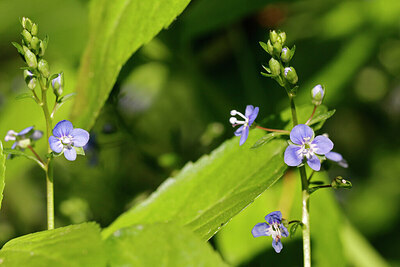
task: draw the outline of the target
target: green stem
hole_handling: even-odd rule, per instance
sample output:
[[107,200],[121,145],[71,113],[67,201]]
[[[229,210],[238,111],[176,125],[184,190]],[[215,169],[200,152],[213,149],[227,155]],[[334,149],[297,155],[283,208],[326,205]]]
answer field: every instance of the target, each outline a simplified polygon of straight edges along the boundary
[[[301,179],[302,189],[302,223],[303,245],[303,249],[304,267],[311,267],[311,253],[310,234],[310,230],[309,207],[309,197],[310,195],[308,190],[309,184],[307,177],[305,166],[299,167],[299,171]],[[296,126],[298,123],[296,108],[294,101],[294,96],[291,94],[289,94],[290,104],[292,114],[293,126]]]
[[[54,196],[53,173],[51,161],[51,157],[47,160],[46,177],[47,199],[47,220],[48,230],[54,229]],[[39,78],[41,89],[42,87],[42,96],[41,107],[42,107],[46,122],[47,141],[51,135],[52,127],[52,119],[49,112],[47,101],[47,94],[48,84],[47,80],[44,84],[43,79]],[[52,152],[48,141],[47,143],[48,153]]]

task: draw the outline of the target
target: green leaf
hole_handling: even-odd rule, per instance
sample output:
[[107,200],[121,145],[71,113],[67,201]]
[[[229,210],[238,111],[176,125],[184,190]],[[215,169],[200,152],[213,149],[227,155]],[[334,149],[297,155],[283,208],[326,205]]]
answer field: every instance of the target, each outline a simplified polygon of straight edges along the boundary
[[283,133],[278,133],[272,132],[274,133],[270,133],[262,137],[258,140],[254,144],[251,148],[252,149],[258,148],[266,144],[272,140],[276,137],[283,135]]
[[290,227],[290,238],[293,238],[299,226],[301,227],[302,224],[299,220],[298,222],[294,222]]
[[329,111],[328,111],[321,114],[317,116],[314,116],[312,120],[310,121],[309,125],[313,125],[322,122],[324,122],[335,114],[336,110],[334,109]]
[[33,93],[23,93],[21,94],[20,94],[16,96],[16,100],[20,100],[29,98],[34,100],[35,101],[36,101],[32,94]]
[[83,128],[90,129],[93,124],[100,110],[104,104],[116,80],[120,70],[123,65],[136,50],[144,44],[150,41],[161,29],[168,27],[175,18],[180,14],[191,0],[173,0],[167,1],[149,0],[145,1],[139,0],[117,1],[93,0],[90,6],[90,19],[89,40],[83,56],[76,91],[79,96],[76,100],[72,112],[72,120],[78,125]]
[[6,148],[5,150],[4,148],[4,153],[8,155],[22,156],[26,158],[34,161],[43,169],[45,169],[45,167],[43,163],[41,162],[35,157],[25,153],[26,152],[20,151],[22,150],[12,149]]
[[3,148],[1,140],[0,142],[0,208],[1,210],[1,205],[3,197],[3,193],[5,185],[5,171],[6,167],[5,164],[6,156],[3,152]]
[[99,227],[93,223],[83,223],[85,224],[75,225],[35,233],[16,238],[6,243],[0,251],[0,264],[13,267],[24,266],[36,267],[37,266],[56,266],[60,267],[79,266],[106,266],[106,253],[103,242],[100,235]]
[[74,147],[76,151],[77,155],[83,155],[84,157],[85,153],[83,147]]
[[[248,205],[265,190],[274,184],[283,174],[287,168],[283,160],[283,153],[287,146],[287,142],[283,140],[274,140],[256,150],[249,149],[254,142],[266,134],[263,130],[252,129],[244,146],[239,146],[239,136],[227,141],[209,155],[204,156],[195,163],[188,163],[176,177],[167,179],[147,200],[123,214],[112,224],[102,232],[105,238],[118,229],[140,223],[145,224],[174,221],[180,225],[187,226],[206,240],[213,236],[221,227]],[[312,106],[298,108],[299,120],[305,120],[312,111]],[[290,110],[285,110],[281,116],[282,121],[290,127]]]
[[222,260],[220,256],[214,251],[210,245],[202,240],[196,235],[183,227],[169,223],[167,224],[138,225],[118,230],[106,240],[106,247],[109,254],[110,262],[110,266],[227,266]]
[[63,103],[64,103],[76,95],[75,91],[74,93],[71,93],[61,97],[60,102]]

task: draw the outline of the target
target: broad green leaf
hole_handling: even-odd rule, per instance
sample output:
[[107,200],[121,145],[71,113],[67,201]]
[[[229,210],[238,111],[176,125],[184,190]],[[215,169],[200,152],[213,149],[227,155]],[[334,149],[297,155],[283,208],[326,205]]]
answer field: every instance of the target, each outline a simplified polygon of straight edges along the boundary
[[6,149],[3,150],[5,154],[10,155],[18,156],[22,156],[28,159],[32,160],[38,164],[41,168],[45,169],[45,167],[43,163],[39,161],[36,157],[29,155],[26,153],[20,150],[6,148]]
[[333,116],[336,111],[335,109],[328,111],[321,114],[317,116],[314,116],[311,120],[309,124],[309,125],[313,125],[321,122],[325,122],[328,119]]
[[106,253],[103,242],[100,236],[100,229],[95,223],[86,223],[78,225],[74,225],[31,234],[14,239],[5,244],[0,251],[0,263],[10,267],[27,266],[33,267],[38,266],[56,266],[60,267],[65,266],[106,266]]
[[167,1],[149,0],[145,1],[137,0],[119,1],[93,0],[90,6],[90,20],[89,39],[81,62],[81,66],[76,89],[78,96],[75,101],[73,110],[71,115],[76,124],[84,128],[91,128],[99,112],[106,100],[116,80],[121,68],[133,53],[140,47],[151,40],[162,28],[166,28],[183,10],[191,0],[171,0]]
[[109,254],[110,266],[169,266],[173,267],[178,266],[227,266],[222,260],[220,256],[214,251],[210,245],[202,240],[196,235],[184,227],[169,223],[164,224],[142,225],[136,225],[128,228],[124,228],[117,231],[106,240],[106,249]]
[[282,133],[278,133],[272,132],[274,133],[270,133],[264,136],[258,140],[254,144],[251,148],[253,149],[258,148],[261,146],[266,144],[272,140],[276,137],[283,135]]
[[[258,129],[250,130],[249,138],[243,146],[239,146],[239,136],[227,141],[209,155],[204,156],[195,163],[188,163],[176,177],[167,179],[152,196],[142,203],[123,214],[112,224],[102,232],[105,238],[118,229],[136,224],[146,224],[173,221],[178,224],[187,226],[206,240],[213,236],[221,227],[248,205],[265,190],[275,183],[283,174],[287,167],[283,160],[283,155],[288,143],[284,140],[274,140],[258,149],[249,149],[255,141],[265,135],[264,131]],[[305,121],[312,111],[313,106],[307,106],[298,109],[299,121]],[[287,124],[287,128],[291,128],[290,117],[290,110],[282,113],[281,120]]]
[[0,143],[0,208],[1,210],[1,206],[3,197],[3,192],[5,185],[5,163],[6,157],[4,153],[3,152],[3,148],[1,140]]

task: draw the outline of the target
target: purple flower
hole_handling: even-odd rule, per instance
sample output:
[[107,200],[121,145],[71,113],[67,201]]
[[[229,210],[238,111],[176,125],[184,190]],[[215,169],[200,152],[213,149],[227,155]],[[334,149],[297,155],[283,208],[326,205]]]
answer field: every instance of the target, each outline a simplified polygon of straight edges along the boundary
[[336,152],[330,151],[332,152],[330,152],[326,154],[325,155],[326,158],[337,163],[340,166],[344,168],[348,168],[348,164],[346,160],[344,159],[342,155]]
[[304,159],[306,159],[309,166],[315,171],[319,171],[321,166],[321,161],[317,155],[325,155],[332,150],[333,146],[332,141],[328,137],[321,135],[314,137],[314,133],[312,129],[308,126],[304,124],[300,124],[295,126],[292,130],[290,134],[290,139],[292,143],[286,149],[284,156],[284,161],[287,165],[292,166],[298,166],[302,164]]
[[255,107],[251,105],[247,105],[246,108],[245,115],[235,110],[230,111],[231,116],[235,116],[238,115],[244,119],[244,121],[240,121],[235,118],[236,117],[231,117],[229,121],[232,125],[234,127],[238,125],[242,125],[236,130],[234,134],[237,136],[241,136],[240,141],[240,145],[243,145],[247,139],[249,131],[249,128],[257,117],[259,111],[259,107]]
[[24,149],[34,141],[38,140],[39,139],[43,136],[43,132],[42,132],[38,130],[34,130],[34,126],[32,126],[24,129],[20,132],[18,133],[13,130],[9,130],[6,135],[4,139],[6,142],[9,141],[15,141],[11,148],[13,149],[18,148]]
[[67,120],[62,120],[56,124],[53,130],[53,136],[49,136],[49,141],[50,147],[54,152],[59,153],[64,153],[65,158],[70,161],[75,161],[77,154],[76,148],[80,148],[86,145],[89,140],[89,133],[85,130],[77,128],[73,128],[73,126],[71,122]]
[[288,237],[289,234],[287,229],[282,223],[282,215],[280,211],[275,211],[270,213],[265,217],[266,223],[258,223],[254,226],[252,230],[252,234],[254,237],[265,236],[271,236],[273,240],[272,245],[276,252],[278,253],[282,250],[283,246],[280,239],[283,237]]

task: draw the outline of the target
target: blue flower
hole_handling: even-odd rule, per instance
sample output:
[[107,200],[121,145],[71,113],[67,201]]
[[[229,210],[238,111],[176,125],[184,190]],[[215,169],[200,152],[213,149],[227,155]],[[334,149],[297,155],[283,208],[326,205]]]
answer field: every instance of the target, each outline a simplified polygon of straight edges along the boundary
[[24,149],[34,141],[38,140],[39,139],[43,136],[43,132],[42,132],[38,130],[34,130],[34,126],[32,126],[24,129],[20,132],[18,133],[12,130],[9,130],[6,135],[4,140],[7,142],[10,141],[15,141],[11,148],[13,149],[18,148]]
[[276,252],[278,253],[282,250],[283,246],[281,242],[281,237],[288,237],[289,235],[287,228],[282,224],[282,215],[280,211],[275,211],[270,213],[265,217],[266,223],[258,223],[254,226],[252,230],[252,234],[254,237],[265,236],[271,236],[273,240],[272,245]]
[[241,136],[240,141],[240,145],[243,145],[247,139],[249,131],[249,128],[257,117],[259,111],[259,107],[255,107],[251,105],[247,105],[246,108],[245,115],[235,110],[230,111],[231,116],[235,116],[238,115],[244,119],[244,121],[240,121],[235,118],[236,117],[231,117],[229,121],[232,125],[234,127],[238,125],[242,125],[236,130],[234,134],[237,136]]
[[332,152],[330,152],[326,154],[325,155],[326,158],[337,163],[340,166],[344,168],[348,168],[348,164],[346,160],[344,159],[342,155],[336,152],[330,151]]
[[324,155],[331,151],[333,147],[333,143],[328,137],[321,135],[314,137],[314,133],[312,129],[308,126],[304,124],[300,124],[295,126],[292,130],[290,134],[290,139],[292,143],[286,149],[284,156],[284,162],[289,166],[298,166],[302,164],[304,159],[306,159],[309,166],[315,171],[319,171],[321,166],[321,161],[317,155]]
[[49,141],[50,147],[54,152],[59,153],[64,153],[65,158],[70,161],[75,161],[77,154],[75,147],[82,147],[86,145],[89,140],[89,133],[85,130],[77,128],[73,128],[73,126],[71,122],[67,120],[62,120],[56,124],[53,130],[53,136],[49,136]]

